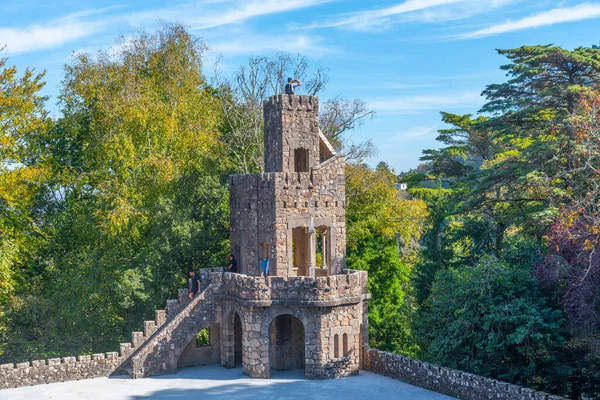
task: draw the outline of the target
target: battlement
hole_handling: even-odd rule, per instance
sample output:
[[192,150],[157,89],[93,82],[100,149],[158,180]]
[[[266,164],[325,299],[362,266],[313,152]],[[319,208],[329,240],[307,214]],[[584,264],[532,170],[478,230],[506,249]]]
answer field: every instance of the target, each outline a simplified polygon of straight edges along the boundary
[[295,112],[300,111],[309,111],[316,116],[319,110],[319,100],[317,96],[299,95],[292,95],[282,94],[280,95],[273,96],[264,102],[264,112],[280,112],[284,110]]

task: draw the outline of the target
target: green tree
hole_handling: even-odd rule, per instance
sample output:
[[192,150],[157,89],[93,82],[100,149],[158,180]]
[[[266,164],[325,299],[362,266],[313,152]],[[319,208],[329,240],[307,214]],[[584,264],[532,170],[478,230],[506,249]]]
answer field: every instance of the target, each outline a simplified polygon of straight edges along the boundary
[[9,327],[15,337],[20,334],[24,338],[12,341],[6,355],[11,360],[114,349],[133,330],[184,283],[186,268],[213,266],[225,261],[227,249],[228,199],[225,184],[218,175],[223,171],[219,141],[220,110],[212,89],[201,72],[203,45],[179,25],[163,25],[153,33],[140,32],[128,40],[122,39],[115,53],[100,52],[96,55],[78,54],[66,70],[60,97],[62,116],[54,128],[37,140],[54,172],[45,186],[44,229],[51,239],[48,248],[39,256],[46,262],[46,281],[34,301],[28,298],[14,304],[15,323]]
[[565,322],[560,311],[554,310],[547,305],[531,273],[531,266],[522,264],[510,257],[505,261],[486,255],[475,267],[452,268],[443,270],[438,273],[428,300],[429,306],[424,313],[419,337],[425,339],[423,343],[427,358],[436,363],[481,375],[532,387],[559,392],[565,391],[565,377],[570,371],[560,361],[559,353],[566,340]]
[[383,163],[376,169],[372,169],[365,165],[351,165],[347,166],[347,182],[346,186],[348,202],[347,214],[348,246],[347,267],[369,271],[369,290],[373,297],[369,307],[370,316],[369,325],[370,345],[385,350],[411,355],[416,354],[415,340],[412,336],[412,320],[415,306],[413,293],[409,281],[416,255],[415,246],[423,229],[427,215],[425,203],[420,199],[409,200],[400,198],[394,184],[396,175]]
[[0,357],[4,351],[8,340],[6,327],[10,322],[10,308],[20,294],[27,291],[35,290],[38,283],[36,272],[32,267],[37,249],[43,246],[45,239],[35,214],[35,205],[39,190],[40,183],[44,181],[47,170],[42,160],[36,160],[35,150],[31,145],[35,137],[48,128],[49,123],[44,105],[45,97],[39,94],[44,85],[44,73],[37,74],[29,68],[20,76],[16,67],[7,65],[8,59],[0,56]]

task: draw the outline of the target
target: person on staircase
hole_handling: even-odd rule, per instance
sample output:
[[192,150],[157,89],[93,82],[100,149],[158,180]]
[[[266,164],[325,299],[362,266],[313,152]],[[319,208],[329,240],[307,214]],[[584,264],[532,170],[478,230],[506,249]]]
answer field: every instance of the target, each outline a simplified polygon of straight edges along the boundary
[[195,272],[193,269],[189,269],[189,273],[190,277],[188,287],[188,294],[191,301],[194,298],[200,293],[201,289],[200,278]]

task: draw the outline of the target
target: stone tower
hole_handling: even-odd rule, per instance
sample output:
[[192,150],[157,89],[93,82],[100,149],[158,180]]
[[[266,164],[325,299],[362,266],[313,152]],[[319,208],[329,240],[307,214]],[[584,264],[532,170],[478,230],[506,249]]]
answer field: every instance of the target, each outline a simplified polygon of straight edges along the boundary
[[230,205],[231,209],[230,234],[231,249],[238,261],[238,271],[250,275],[259,275],[259,261],[269,256],[270,276],[325,276],[338,274],[345,266],[345,193],[344,158],[336,153],[320,131],[318,121],[318,97],[281,95],[272,97],[264,103],[264,154],[265,174],[234,175],[230,179]]
[[[345,269],[345,193],[344,158],[336,153],[318,129],[318,97],[279,95],[270,98],[264,105],[265,135],[265,173],[230,176],[231,247],[238,260],[239,274],[223,272],[222,268],[200,270],[203,291],[190,301],[186,289],[181,289],[177,300],[168,300],[166,310],[156,310],[155,320],[144,321],[144,331],[132,332],[131,342],[122,344],[119,352],[80,357],[67,357],[64,361],[48,360],[48,378],[40,378],[46,361],[34,361],[36,368],[30,369],[28,363],[21,368],[0,368],[0,386],[4,376],[24,375],[22,382],[30,382],[29,371],[39,379],[79,379],[86,376],[101,376],[112,373],[127,373],[135,378],[172,373],[181,367],[218,363],[227,368],[240,366],[246,375],[257,378],[270,378],[273,371],[303,368],[306,378],[331,378],[357,374],[363,362],[364,344],[368,344],[368,277],[366,272]],[[270,259],[270,274],[266,278],[259,275],[259,262],[266,257]],[[203,330],[208,333],[209,343],[199,344],[196,336]]]

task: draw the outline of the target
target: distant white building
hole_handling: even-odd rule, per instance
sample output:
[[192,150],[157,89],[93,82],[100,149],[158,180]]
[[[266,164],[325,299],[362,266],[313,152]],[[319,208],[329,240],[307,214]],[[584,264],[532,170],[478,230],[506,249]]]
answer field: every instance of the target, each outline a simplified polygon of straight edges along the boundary
[[400,183],[395,183],[395,185],[396,189],[402,191],[406,191],[407,189],[407,183],[405,182],[398,182]]

